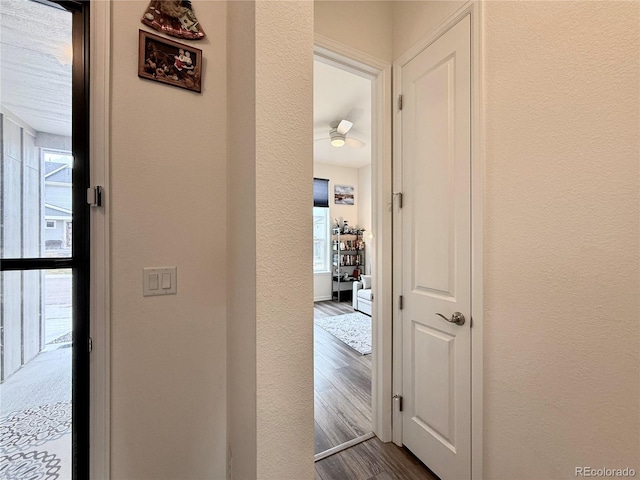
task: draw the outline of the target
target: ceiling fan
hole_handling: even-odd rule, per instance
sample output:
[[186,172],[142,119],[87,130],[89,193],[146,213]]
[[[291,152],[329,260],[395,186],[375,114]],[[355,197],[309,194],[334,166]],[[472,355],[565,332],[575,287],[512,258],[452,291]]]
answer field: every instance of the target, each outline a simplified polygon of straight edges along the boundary
[[353,123],[345,119],[338,121],[334,121],[330,123],[329,137],[324,137],[317,140],[323,140],[330,139],[331,145],[338,148],[344,146],[345,144],[351,147],[360,148],[366,144],[362,141],[352,137],[348,137],[347,134],[353,126]]

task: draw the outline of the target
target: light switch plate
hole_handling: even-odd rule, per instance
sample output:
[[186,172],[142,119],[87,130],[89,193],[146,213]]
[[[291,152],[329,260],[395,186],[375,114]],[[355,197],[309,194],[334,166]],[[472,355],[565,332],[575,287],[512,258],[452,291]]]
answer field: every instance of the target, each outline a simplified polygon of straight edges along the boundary
[[177,267],[148,267],[143,269],[143,296],[152,296],[173,294],[177,294]]

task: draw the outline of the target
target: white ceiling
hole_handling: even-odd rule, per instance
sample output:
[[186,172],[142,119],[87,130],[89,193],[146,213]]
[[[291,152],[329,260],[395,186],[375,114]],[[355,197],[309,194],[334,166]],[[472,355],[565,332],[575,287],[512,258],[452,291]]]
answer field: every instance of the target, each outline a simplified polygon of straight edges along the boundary
[[0,104],[25,122],[36,131],[44,132],[67,136],[71,136],[71,46],[72,16],[69,12],[27,0],[0,0]]
[[[315,59],[314,67],[314,161],[356,168],[371,164],[371,80],[327,64]],[[339,148],[331,146],[329,139],[329,124],[333,121],[337,121],[347,119],[353,123],[352,129],[348,132],[347,137],[354,137],[366,143],[365,147],[356,148],[346,145]]]

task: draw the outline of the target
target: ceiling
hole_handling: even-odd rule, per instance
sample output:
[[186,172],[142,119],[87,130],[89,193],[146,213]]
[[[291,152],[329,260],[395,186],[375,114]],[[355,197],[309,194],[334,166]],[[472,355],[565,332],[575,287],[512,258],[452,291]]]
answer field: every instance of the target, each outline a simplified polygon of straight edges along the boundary
[[[359,168],[371,163],[371,80],[327,64],[315,59],[314,64],[314,162],[333,164],[355,168]],[[353,123],[352,129],[347,133],[347,137],[352,137],[363,141],[366,145],[360,148],[356,148],[346,145],[340,148],[332,147],[329,138],[329,124],[333,121],[337,121],[347,119]]]
[[71,135],[71,71],[72,51],[71,46],[72,14],[64,10],[25,0],[1,0],[0,5],[0,79],[0,104],[37,131],[69,136]]

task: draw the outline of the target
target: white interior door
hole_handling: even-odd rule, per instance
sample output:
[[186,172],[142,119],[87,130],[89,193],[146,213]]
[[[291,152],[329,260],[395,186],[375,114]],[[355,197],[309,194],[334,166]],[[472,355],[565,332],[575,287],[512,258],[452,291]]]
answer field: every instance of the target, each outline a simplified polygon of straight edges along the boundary
[[[402,435],[403,443],[443,480],[460,480],[470,478],[471,414],[470,385],[470,311],[471,278],[470,249],[470,86],[470,19],[468,15],[401,69],[401,83],[403,106],[401,113],[402,185],[404,204],[401,211],[402,273],[403,390]],[[448,322],[458,311],[467,318],[463,325]]]

